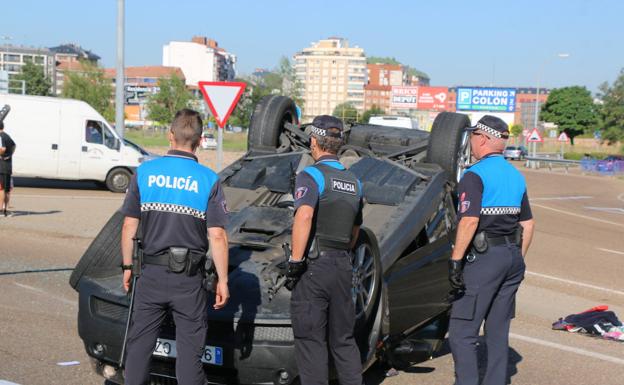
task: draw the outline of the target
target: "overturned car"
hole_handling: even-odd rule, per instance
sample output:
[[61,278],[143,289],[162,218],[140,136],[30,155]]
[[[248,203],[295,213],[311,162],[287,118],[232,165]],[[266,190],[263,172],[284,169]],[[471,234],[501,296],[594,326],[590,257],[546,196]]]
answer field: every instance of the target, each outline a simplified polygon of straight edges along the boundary
[[[339,154],[340,161],[361,180],[364,194],[363,223],[354,253],[352,294],[357,314],[356,335],[365,369],[378,359],[398,368],[428,359],[441,345],[448,327],[450,287],[447,278],[447,261],[450,256],[456,220],[455,183],[470,158],[470,150],[464,129],[470,122],[466,115],[444,112],[435,119],[431,132],[363,124],[347,124],[345,144]],[[295,175],[313,162],[309,149],[307,126],[298,124],[295,104],[287,96],[267,96],[256,106],[249,131],[248,153],[219,173],[231,215],[227,231],[229,238],[229,281],[231,298],[227,306],[220,310],[209,309],[209,330],[203,359],[208,377],[212,383],[237,384],[292,384],[298,382],[289,309],[290,292],[279,287],[283,281],[278,263],[284,259],[281,244],[290,241],[293,212],[292,188]],[[88,248],[71,275],[70,283],[79,293],[78,331],[96,371],[114,383],[123,384],[123,371],[118,368],[130,300],[121,286],[120,232],[123,216],[116,211]],[[154,384],[175,384],[175,328],[171,317],[166,318],[153,354],[151,373]]]

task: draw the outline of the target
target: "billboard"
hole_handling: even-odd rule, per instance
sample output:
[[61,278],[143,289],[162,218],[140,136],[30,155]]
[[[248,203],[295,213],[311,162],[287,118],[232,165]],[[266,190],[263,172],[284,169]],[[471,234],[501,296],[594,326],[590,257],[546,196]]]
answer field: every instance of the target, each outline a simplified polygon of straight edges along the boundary
[[456,106],[457,110],[472,111],[486,111],[515,112],[515,104],[516,90],[512,88],[477,88],[457,87],[457,99]]
[[444,87],[418,87],[418,95],[417,106],[419,110],[429,110],[442,111],[447,110],[448,88]]
[[396,109],[416,109],[418,100],[418,86],[392,86],[391,94],[390,107]]
[[125,105],[138,105],[146,101],[149,95],[159,92],[159,87],[152,87],[133,85],[125,85]]

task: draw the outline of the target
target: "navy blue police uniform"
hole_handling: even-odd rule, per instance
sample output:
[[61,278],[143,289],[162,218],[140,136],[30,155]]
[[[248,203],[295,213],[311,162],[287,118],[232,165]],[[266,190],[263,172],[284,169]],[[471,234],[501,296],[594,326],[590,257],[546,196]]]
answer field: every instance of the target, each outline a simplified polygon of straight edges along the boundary
[[507,379],[508,351],[508,337],[511,319],[515,317],[515,296],[525,272],[525,265],[521,251],[521,238],[517,232],[521,226],[518,222],[532,219],[524,177],[498,152],[485,156],[465,172],[458,186],[459,202],[459,217],[479,217],[476,237],[483,231],[488,245],[485,250],[480,246],[477,252],[474,241],[465,258],[463,275],[465,286],[464,294],[453,302],[449,330],[449,340],[455,364],[456,385],[479,385],[479,378],[476,345],[481,325],[485,319],[485,340],[487,345],[488,359],[483,385],[504,385]]
[[[14,152],[16,147],[15,143],[9,135],[5,131],[0,131],[0,147],[5,147],[5,152],[0,155],[0,186],[5,192],[9,192],[12,187],[11,183],[12,167],[12,156]],[[0,206],[2,203],[0,201]]]
[[341,385],[362,385],[360,353],[354,339],[355,310],[351,292],[352,284],[352,256],[350,248],[353,228],[362,224],[362,188],[359,180],[339,162],[336,156],[322,156],[314,165],[306,167],[296,178],[294,197],[296,210],[304,204],[315,209],[307,256],[309,266],[293,290],[291,301],[292,324],[295,340],[295,356],[302,385],[328,384],[328,342]]
[[141,164],[131,182],[121,212],[127,216],[140,219],[144,256],[142,274],[137,281],[133,316],[128,335],[125,378],[126,385],[142,385],[148,383],[150,361],[162,323],[168,311],[171,311],[176,328],[177,359],[176,364],[176,376],[180,385],[204,385],[205,377],[201,360],[207,332],[207,292],[202,286],[203,275],[199,272],[189,276],[185,272],[175,273],[168,269],[168,252],[170,247],[187,247],[191,254],[204,256],[208,249],[207,229],[211,227],[224,227],[227,223],[227,208],[217,174],[208,168],[199,164],[193,154],[184,151],[170,150],[166,156]]

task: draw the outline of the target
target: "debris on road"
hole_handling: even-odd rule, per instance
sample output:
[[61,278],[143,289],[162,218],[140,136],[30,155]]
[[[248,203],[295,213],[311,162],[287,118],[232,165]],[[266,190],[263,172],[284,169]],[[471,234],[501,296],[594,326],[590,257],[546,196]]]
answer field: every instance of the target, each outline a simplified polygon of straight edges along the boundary
[[624,341],[624,327],[614,312],[608,310],[608,306],[604,305],[600,305],[576,314],[572,314],[560,319],[551,325],[553,330],[564,330],[570,332],[584,333],[593,336],[601,336],[602,338],[619,341]]

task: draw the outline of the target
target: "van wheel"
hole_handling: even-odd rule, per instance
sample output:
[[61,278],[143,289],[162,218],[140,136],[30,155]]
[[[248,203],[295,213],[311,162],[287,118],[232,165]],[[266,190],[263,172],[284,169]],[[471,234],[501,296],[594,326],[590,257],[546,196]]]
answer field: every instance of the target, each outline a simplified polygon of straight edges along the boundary
[[121,168],[117,168],[110,171],[106,179],[106,186],[110,191],[118,193],[125,193],[130,183],[131,178],[132,174],[127,169]]

